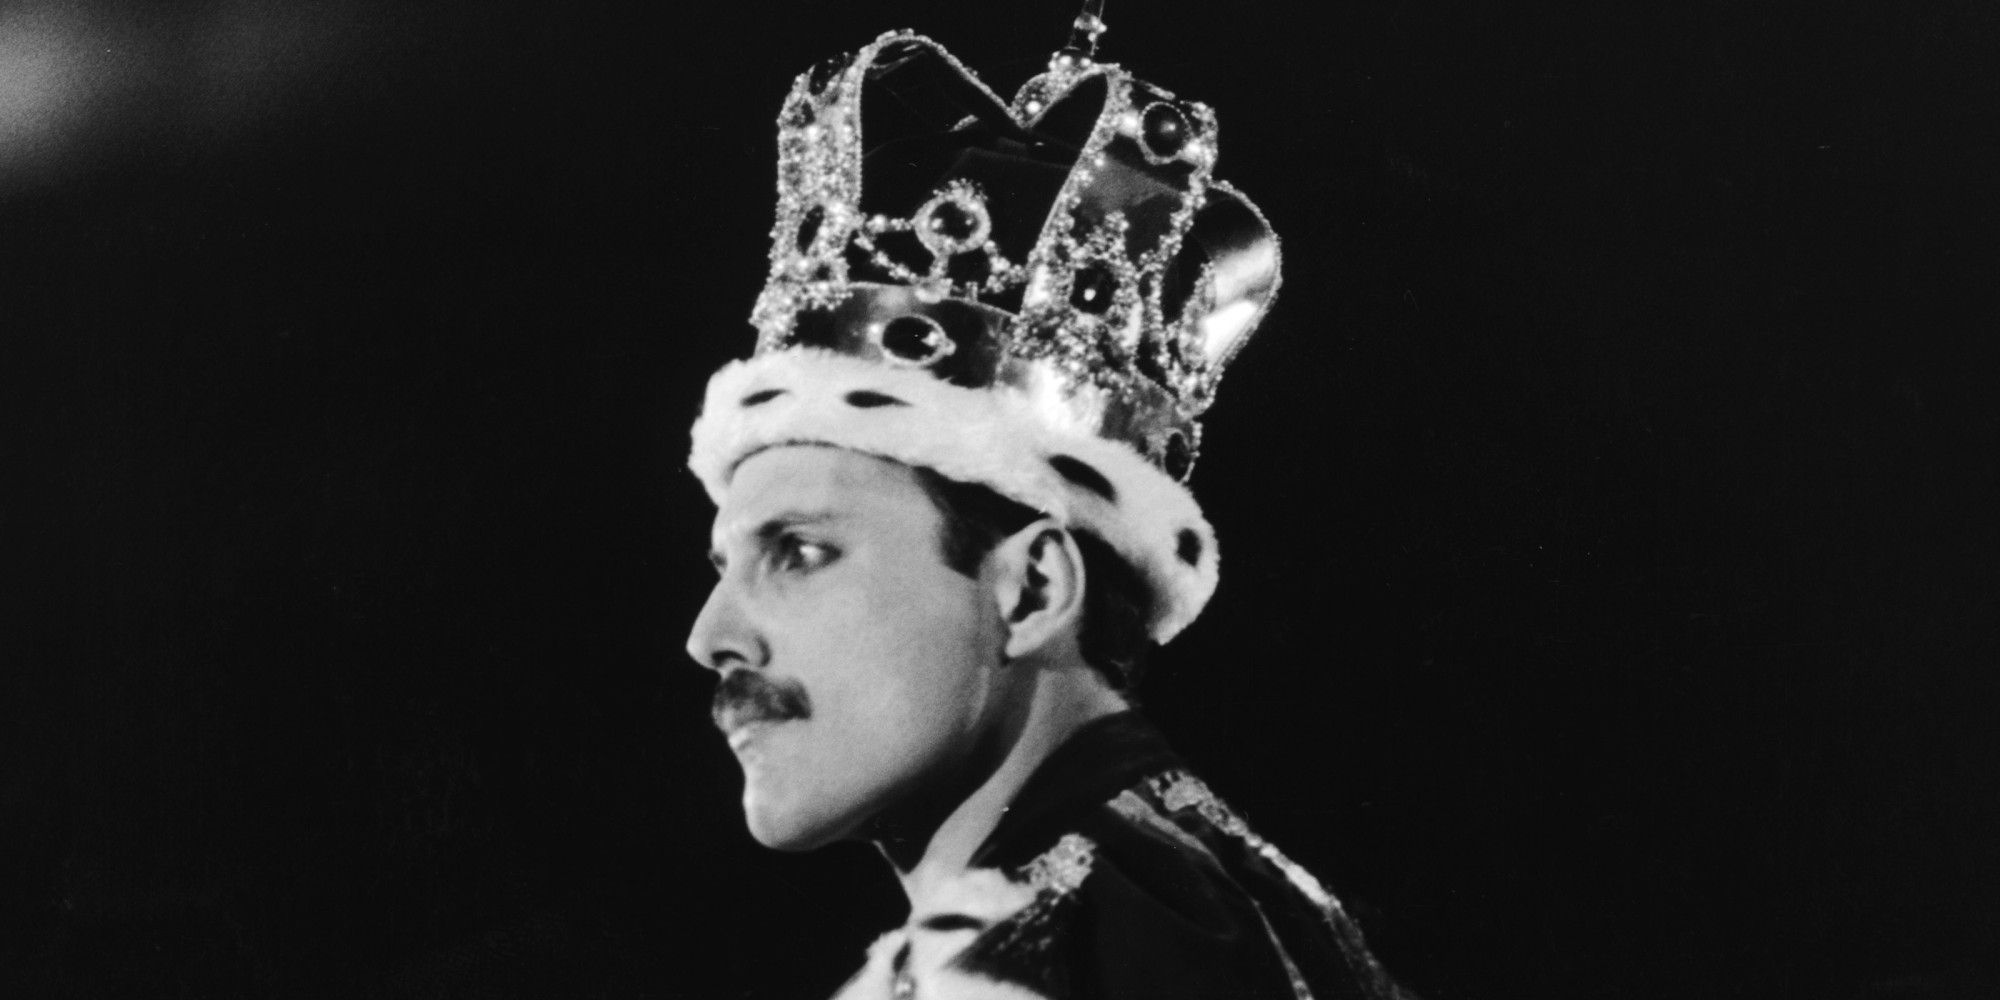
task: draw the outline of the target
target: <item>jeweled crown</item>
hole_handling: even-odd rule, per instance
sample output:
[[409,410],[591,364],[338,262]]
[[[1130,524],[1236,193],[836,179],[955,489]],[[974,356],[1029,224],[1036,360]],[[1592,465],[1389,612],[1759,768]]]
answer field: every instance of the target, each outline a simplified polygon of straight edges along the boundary
[[1129,445],[1175,481],[1185,481],[1198,451],[1199,423],[1225,369],[1269,307],[1280,285],[1278,241],[1256,206],[1210,173],[1218,155],[1214,113],[1092,57],[1102,22],[1087,9],[1067,46],[1007,104],[938,44],[910,32],[889,32],[851,55],[830,59],[796,78],[779,119],[779,199],[768,282],[753,312],[758,354],[804,345],[929,372],[967,388],[1014,387],[1053,401],[1066,425]]

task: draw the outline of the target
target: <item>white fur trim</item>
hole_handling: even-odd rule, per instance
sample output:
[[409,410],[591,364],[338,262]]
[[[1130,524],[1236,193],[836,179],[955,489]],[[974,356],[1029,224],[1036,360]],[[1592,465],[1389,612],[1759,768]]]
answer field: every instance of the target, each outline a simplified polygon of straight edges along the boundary
[[[998,869],[969,869],[935,886],[925,898],[913,902],[911,919],[904,927],[882,936],[870,948],[865,966],[833,1000],[889,1000],[895,996],[899,966],[904,979],[916,985],[915,995],[926,1000],[1048,1000],[1043,994],[1015,983],[1001,982],[955,968],[952,962],[987,928],[1013,917],[1036,900],[1038,888],[1030,882],[1015,882]],[[957,926],[944,931],[925,926],[930,918],[946,914],[974,918],[982,927]]]
[[[1156,595],[1151,636],[1163,644],[1195,619],[1212,594],[1219,574],[1215,536],[1191,494],[1126,445],[1099,437],[1078,422],[1052,391],[1031,394],[1015,389],[968,389],[940,381],[924,370],[899,368],[815,349],[790,349],[728,364],[710,379],[702,414],[694,426],[690,465],[716,503],[721,504],[737,464],[758,451],[783,444],[828,444],[932,469],[948,478],[981,484],[1050,515],[1066,526],[1091,530],[1132,563]],[[1116,490],[1115,504],[1065,478],[1048,459],[1068,454],[1100,472]],[[857,406],[848,399],[856,392],[881,394],[908,405]],[[1190,544],[1199,551],[1192,566],[1179,555]]]
[[905,928],[886,934],[871,946],[864,967],[832,1000],[896,1000],[897,955],[909,948],[902,961],[908,981],[919,984],[913,994],[923,1000],[1050,1000],[1044,994],[1017,984],[993,980],[953,968],[949,962],[977,935],[972,931],[938,932]]

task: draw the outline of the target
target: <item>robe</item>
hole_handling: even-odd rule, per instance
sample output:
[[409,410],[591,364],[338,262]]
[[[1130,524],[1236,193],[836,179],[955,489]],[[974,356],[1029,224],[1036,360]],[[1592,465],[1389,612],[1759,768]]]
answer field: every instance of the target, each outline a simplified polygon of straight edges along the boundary
[[1056,750],[1023,787],[966,871],[913,905],[909,922],[874,943],[861,970],[836,995],[836,1000],[1412,1000],[1371,955],[1356,924],[1320,882],[1263,839],[1180,762],[1157,731],[1135,712],[1095,720]]

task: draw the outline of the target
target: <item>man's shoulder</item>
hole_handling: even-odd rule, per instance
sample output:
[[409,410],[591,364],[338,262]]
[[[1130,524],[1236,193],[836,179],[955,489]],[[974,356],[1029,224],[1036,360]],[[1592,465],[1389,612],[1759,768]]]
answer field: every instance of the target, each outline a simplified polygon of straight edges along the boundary
[[1166,808],[1157,778],[1124,791],[1084,818],[1078,831],[1095,849],[1091,876],[1082,882],[1063,940],[1056,949],[1064,958],[1072,997],[1298,997],[1286,952],[1272,935],[1264,904],[1233,868],[1224,833],[1202,816]]
[[1329,891],[1310,873],[1256,833],[1243,818],[1193,774],[1179,769],[1153,775],[1118,794],[1092,815],[1084,826],[1103,858],[1101,877],[1085,884],[1078,930],[1089,937],[1084,973],[1097,979],[1085,996],[1233,996],[1391,999],[1400,994],[1364,946],[1359,929]]
[[[868,967],[842,997],[875,996],[863,983],[872,979],[893,995],[1046,998],[1052,1000],[1099,998],[1388,998],[1397,996],[1360,944],[1359,934],[1317,882],[1259,837],[1191,774],[1178,770],[1151,776],[1076,818],[1073,828],[1035,858],[1013,869],[977,869],[914,914],[909,925],[879,941]],[[898,994],[897,984],[924,988]]]

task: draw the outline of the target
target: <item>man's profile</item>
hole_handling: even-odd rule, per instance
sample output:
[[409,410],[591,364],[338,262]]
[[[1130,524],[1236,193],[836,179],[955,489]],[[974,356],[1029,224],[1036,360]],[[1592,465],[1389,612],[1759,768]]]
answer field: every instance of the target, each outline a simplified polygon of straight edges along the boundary
[[880,940],[840,997],[1398,997],[1337,901],[1193,777],[1130,701],[1149,646],[1169,640],[1198,615],[1217,582],[1216,537],[1184,484],[1215,383],[1276,295],[1276,237],[1249,201],[1214,178],[1214,114],[1091,57],[1101,22],[1089,11],[1046,72],[1005,103],[929,39],[896,32],[799,78],[780,117],[780,199],[769,282],[756,310],[757,351],[711,379],[689,462],[718,506],[710,544],[719,579],[690,631],[688,653],[719,676],[713,715],[744,771],[743,809],[751,835],[769,847],[802,851],[845,839],[874,842],[898,874],[911,906],[908,923]]

